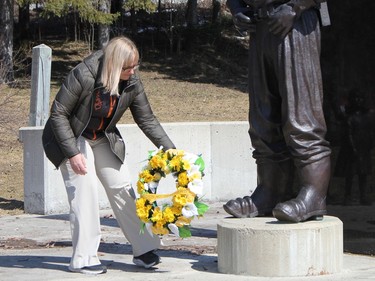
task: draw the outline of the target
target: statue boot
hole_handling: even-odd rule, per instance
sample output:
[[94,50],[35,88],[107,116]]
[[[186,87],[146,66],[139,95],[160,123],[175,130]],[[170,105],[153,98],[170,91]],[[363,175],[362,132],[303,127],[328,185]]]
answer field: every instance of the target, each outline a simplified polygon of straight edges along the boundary
[[326,208],[326,199],[330,176],[330,157],[326,157],[316,162],[311,163],[297,169],[297,173],[299,182],[300,189],[297,197],[288,201],[282,203],[278,203],[273,210],[274,217],[281,221],[298,222],[302,222],[308,220],[322,220],[324,215],[327,213]]
[[291,160],[280,162],[274,162],[257,164],[257,178],[258,184],[251,196],[246,196],[242,198],[237,198],[229,201],[223,205],[224,210],[229,214],[237,218],[241,218],[272,215],[272,211],[276,204],[282,201],[286,190],[286,188],[291,188],[293,183],[293,164]]

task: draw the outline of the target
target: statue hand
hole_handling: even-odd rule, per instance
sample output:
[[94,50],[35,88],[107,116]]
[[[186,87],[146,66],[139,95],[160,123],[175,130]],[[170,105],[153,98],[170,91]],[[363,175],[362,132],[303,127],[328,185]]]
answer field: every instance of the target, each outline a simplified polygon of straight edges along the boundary
[[233,20],[234,24],[241,34],[245,32],[254,32],[255,30],[255,24],[250,17],[245,14],[242,12],[238,12],[233,16]]
[[283,38],[292,30],[295,20],[297,16],[296,12],[294,11],[292,7],[286,4],[283,4],[276,8],[274,14],[270,15],[270,17],[268,21],[268,24],[270,32],[274,34]]

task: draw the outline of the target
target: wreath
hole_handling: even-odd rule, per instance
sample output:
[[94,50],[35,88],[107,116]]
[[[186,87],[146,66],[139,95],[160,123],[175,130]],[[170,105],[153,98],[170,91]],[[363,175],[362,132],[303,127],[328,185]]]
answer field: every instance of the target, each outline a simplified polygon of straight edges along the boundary
[[[179,237],[190,237],[191,233],[189,228],[191,220],[195,217],[201,217],[208,210],[208,206],[200,201],[198,196],[202,194],[203,186],[202,177],[203,179],[205,165],[201,156],[188,153],[182,150],[172,149],[165,151],[162,148],[157,151],[150,151],[147,164],[139,174],[139,178],[137,182],[137,190],[139,197],[136,201],[136,212],[142,223],[141,228],[142,233],[145,229],[157,235],[165,235],[171,233]],[[170,174],[175,178],[176,186],[176,191],[170,194],[156,194],[158,185],[161,179]]]

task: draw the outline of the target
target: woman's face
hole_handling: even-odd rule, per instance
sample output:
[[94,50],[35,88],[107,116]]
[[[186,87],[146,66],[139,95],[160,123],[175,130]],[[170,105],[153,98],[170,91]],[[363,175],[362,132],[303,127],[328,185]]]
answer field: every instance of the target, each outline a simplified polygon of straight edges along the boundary
[[129,80],[132,74],[133,75],[135,71],[139,66],[139,65],[138,61],[134,61],[132,65],[123,65],[121,72],[120,79],[121,80]]

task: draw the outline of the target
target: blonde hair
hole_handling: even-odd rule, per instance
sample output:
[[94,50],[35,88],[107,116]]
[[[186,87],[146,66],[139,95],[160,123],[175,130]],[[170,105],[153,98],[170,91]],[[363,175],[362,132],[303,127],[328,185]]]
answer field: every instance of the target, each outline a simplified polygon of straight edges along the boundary
[[118,86],[120,79],[121,72],[124,65],[128,65],[129,66],[139,59],[139,53],[137,48],[133,41],[126,37],[121,36],[111,39],[104,49],[104,53],[103,66],[101,75],[101,79],[104,87],[109,91],[111,95],[118,95]]

